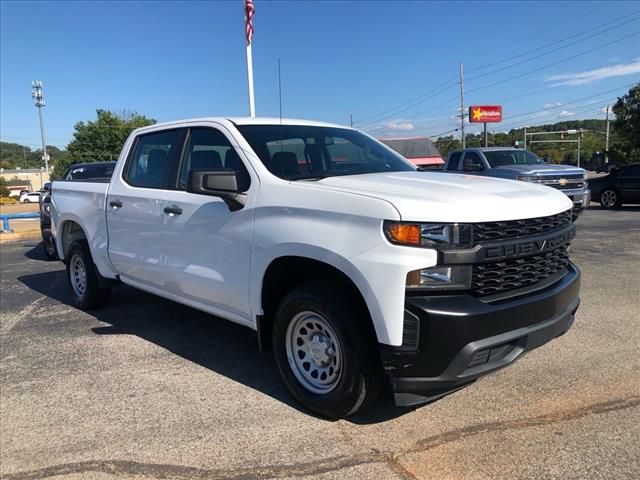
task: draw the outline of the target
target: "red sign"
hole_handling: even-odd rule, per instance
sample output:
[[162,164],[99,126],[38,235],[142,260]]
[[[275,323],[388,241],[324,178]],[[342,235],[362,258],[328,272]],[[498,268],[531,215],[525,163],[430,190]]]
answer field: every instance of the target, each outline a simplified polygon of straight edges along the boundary
[[493,123],[502,121],[502,107],[497,105],[490,106],[469,106],[469,122],[474,123]]

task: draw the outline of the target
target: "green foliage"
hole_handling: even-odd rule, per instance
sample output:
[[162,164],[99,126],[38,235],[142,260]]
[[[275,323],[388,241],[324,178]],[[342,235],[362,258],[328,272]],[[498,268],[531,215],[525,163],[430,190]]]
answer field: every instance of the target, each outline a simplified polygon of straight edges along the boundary
[[10,191],[6,180],[4,177],[0,177],[0,197],[7,197],[10,195]]
[[610,162],[617,164],[623,164],[636,162],[640,161],[640,82],[631,88],[627,94],[619,98],[612,108],[615,118],[613,122],[613,127],[616,137],[610,145]]
[[[23,168],[40,168],[45,166],[42,160],[42,149],[33,150],[29,147],[15,143],[5,142],[0,142],[0,168],[9,169],[14,169],[18,167]],[[47,151],[50,158],[50,164],[55,164],[58,160],[66,155],[66,150],[61,150],[54,146],[47,146]]]
[[[606,127],[606,121],[597,119],[590,119],[586,120],[573,120],[531,127],[527,127],[527,132],[547,132],[569,130],[585,130],[581,135],[581,166],[587,164],[593,158],[597,157],[596,152],[603,153],[605,146],[605,136],[600,132],[604,132]],[[558,143],[528,143],[527,148],[550,163],[577,164],[577,143]],[[524,128],[513,129],[508,132],[488,132],[488,146],[514,146],[516,141],[524,141]],[[434,143],[445,160],[450,151],[461,147],[460,140],[451,136],[438,138]],[[465,135],[466,147],[479,147],[484,145],[483,133]],[[565,135],[562,139],[560,134],[541,137],[545,140],[576,140],[579,135]]]
[[97,119],[93,121],[79,122],[74,125],[75,130],[72,141],[67,146],[68,155],[56,164],[52,177],[54,179],[60,179],[68,167],[75,163],[80,163],[116,160],[125,141],[132,130],[156,123],[156,120],[145,117],[134,112],[124,111],[120,113],[97,109]]

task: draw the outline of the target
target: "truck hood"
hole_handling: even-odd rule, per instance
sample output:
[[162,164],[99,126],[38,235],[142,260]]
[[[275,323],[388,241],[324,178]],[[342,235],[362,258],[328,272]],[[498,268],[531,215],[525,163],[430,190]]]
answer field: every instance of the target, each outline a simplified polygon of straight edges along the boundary
[[508,165],[497,167],[491,169],[491,174],[497,174],[504,173],[502,176],[521,175],[578,175],[586,173],[585,169],[562,165],[548,164],[541,165]]
[[394,205],[403,220],[438,222],[481,222],[532,218],[552,215],[571,209],[572,203],[566,195],[555,189],[548,187],[525,182],[458,174],[421,172],[393,172],[346,176],[329,177],[313,184],[319,188],[331,189],[385,200]]

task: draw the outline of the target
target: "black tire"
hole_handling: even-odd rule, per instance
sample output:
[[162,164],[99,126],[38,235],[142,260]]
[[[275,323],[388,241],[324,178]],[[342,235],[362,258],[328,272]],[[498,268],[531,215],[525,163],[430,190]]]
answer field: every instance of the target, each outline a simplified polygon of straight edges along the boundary
[[608,209],[619,208],[621,205],[620,198],[618,194],[614,189],[609,188],[604,190],[603,190],[600,196],[600,203],[603,209]]
[[[368,406],[378,397],[384,385],[385,377],[377,348],[377,343],[368,313],[348,294],[350,290],[335,284],[331,287],[322,283],[314,283],[301,286],[287,294],[278,307],[274,321],[273,332],[273,343],[276,362],[281,375],[290,392],[306,409],[322,417],[335,420],[347,417]],[[288,357],[287,346],[289,325],[306,312],[310,312],[321,317],[335,334],[340,354],[340,372],[332,390],[325,393],[314,393],[299,380],[300,373],[294,373],[296,367],[291,364],[296,359]]]
[[27,199],[29,198],[25,199],[23,203],[28,203],[26,204],[31,203],[29,199]]
[[48,234],[41,230],[42,236],[42,243],[45,256],[50,260],[58,260],[58,257],[53,238],[50,233]]
[[[78,308],[85,310],[99,307],[103,305],[108,301],[111,292],[111,288],[100,288],[99,286],[97,270],[92,259],[89,247],[86,240],[77,240],[72,243],[66,255],[66,269],[67,277],[72,295],[74,305]],[[84,271],[84,278],[82,275],[82,268]],[[76,282],[77,277],[80,281]]]

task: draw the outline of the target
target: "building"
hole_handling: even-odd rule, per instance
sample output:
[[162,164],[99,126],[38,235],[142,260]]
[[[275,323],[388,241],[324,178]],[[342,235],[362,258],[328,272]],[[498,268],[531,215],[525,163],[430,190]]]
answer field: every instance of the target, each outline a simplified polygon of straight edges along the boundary
[[0,169],[0,177],[3,177],[7,181],[11,196],[19,196],[21,190],[36,191],[43,189],[44,184],[50,181],[50,175],[42,169],[18,169]]
[[426,137],[412,137],[410,138],[384,138],[378,139],[383,143],[409,160],[414,164],[418,166],[430,168],[441,168],[444,163],[444,160],[430,139]]

